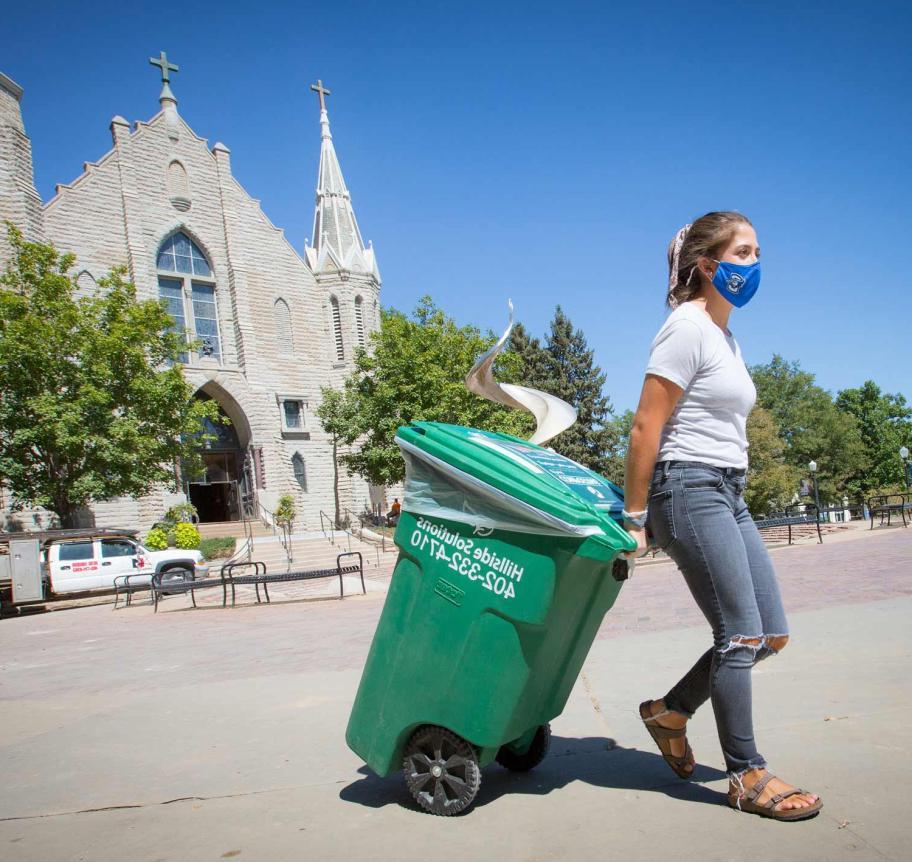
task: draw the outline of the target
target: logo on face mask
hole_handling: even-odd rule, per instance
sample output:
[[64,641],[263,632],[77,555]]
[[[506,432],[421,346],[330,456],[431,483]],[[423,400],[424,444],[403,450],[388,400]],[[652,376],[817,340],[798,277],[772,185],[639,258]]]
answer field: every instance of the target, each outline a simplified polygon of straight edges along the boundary
[[732,273],[729,277],[726,283],[726,288],[734,294],[739,294],[745,283],[745,279],[739,273]]
[[735,306],[740,308],[747,304],[757,291],[760,281],[760,266],[759,261],[749,265],[742,265],[729,262],[716,260],[717,265],[716,270],[712,278],[712,283],[722,296]]

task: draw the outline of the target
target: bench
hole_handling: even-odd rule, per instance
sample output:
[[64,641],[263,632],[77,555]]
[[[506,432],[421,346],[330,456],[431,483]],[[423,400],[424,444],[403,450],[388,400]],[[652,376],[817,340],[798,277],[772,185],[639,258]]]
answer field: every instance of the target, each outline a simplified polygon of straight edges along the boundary
[[[253,585],[256,591],[257,602],[261,603],[259,588],[262,584],[267,604],[271,602],[267,585],[272,584],[316,579],[326,577],[339,577],[340,598],[344,597],[344,588],[343,575],[360,574],[362,589],[362,594],[366,594],[363,567],[363,559],[360,552],[347,552],[337,555],[336,566],[324,569],[291,571],[282,573],[268,574],[265,563],[259,562],[225,564],[221,571],[222,580],[231,587],[232,607],[235,607],[235,586],[239,584],[244,585]],[[254,566],[254,572],[249,574],[234,575],[234,569]],[[352,558],[352,564],[343,565],[342,558]],[[357,557],[357,564],[353,561]],[[223,600],[223,606],[227,603]]]
[[[162,574],[153,575],[150,583],[155,611],[161,596],[167,594],[190,593],[192,604],[196,607],[195,590],[220,586],[223,593],[222,607],[226,607],[229,586],[231,591],[231,607],[236,605],[236,585],[251,585],[255,587],[257,603],[261,602],[260,589],[262,585],[267,604],[271,602],[268,590],[270,584],[309,580],[327,577],[339,577],[340,597],[344,597],[343,575],[360,574],[362,593],[366,594],[362,556],[360,552],[348,552],[337,555],[335,567],[315,570],[303,570],[269,574],[265,563],[258,561],[228,563],[222,566],[219,577],[194,580],[193,575],[180,579],[162,580]],[[352,562],[346,566],[342,562],[344,558],[352,558]]]
[[[150,603],[155,603],[155,597],[152,582],[156,575],[145,571],[116,576],[113,581],[115,602],[112,609],[117,610],[120,596],[124,596],[125,600],[123,607],[129,607],[132,603],[132,597],[135,592],[150,590]],[[164,584],[161,590],[164,594],[168,594],[168,585],[174,582],[184,582],[191,579],[195,580],[195,574],[188,569],[172,567],[158,574],[158,585]],[[195,581],[198,589],[203,585],[204,581]]]
[[156,573],[151,577],[150,585],[154,609],[157,614],[158,604],[162,596],[189,592],[193,606],[197,607],[195,599],[195,590],[221,586],[223,590],[223,607],[225,603],[226,587],[224,578],[212,578],[208,577],[197,580],[192,572],[186,572],[185,578],[179,579],[174,577],[174,569],[169,571]]
[[906,515],[906,511],[912,511],[912,503],[908,494],[899,493],[872,496],[868,501],[868,508],[871,521],[871,529],[873,529],[875,515],[880,517],[880,526],[884,526],[884,518],[886,518],[886,526],[890,527],[891,517],[897,513],[901,516],[904,527],[908,526]]
[[[819,511],[815,504],[804,504],[805,511],[798,512],[798,506],[788,506],[780,513],[775,513],[763,519],[755,519],[754,523],[758,530],[771,527],[788,526],[788,544],[792,545],[792,526],[815,524],[818,536],[818,543],[823,543],[819,517]],[[814,510],[811,515],[808,510]]]
[[151,590],[151,584],[152,576],[148,573],[137,573],[116,576],[113,583],[114,587],[114,597],[115,599],[113,609],[117,610],[119,598],[122,594],[125,598],[124,606],[129,607],[132,602],[132,595],[136,592],[146,590]]

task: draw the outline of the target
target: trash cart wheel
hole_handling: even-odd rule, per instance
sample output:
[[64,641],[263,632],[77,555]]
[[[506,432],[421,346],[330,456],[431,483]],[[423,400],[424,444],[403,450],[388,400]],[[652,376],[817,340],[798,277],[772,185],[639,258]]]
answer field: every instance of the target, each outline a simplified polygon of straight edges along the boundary
[[501,747],[496,756],[496,761],[506,768],[512,771],[529,771],[541,763],[547,754],[550,746],[551,733],[549,724],[543,724],[537,728],[535,735],[527,751],[521,754],[512,749],[507,744]]
[[454,815],[468,808],[474,800],[481,783],[481,771],[478,764],[477,753],[472,745],[448,729],[434,725],[426,725],[416,730],[406,745],[403,769],[408,788],[419,805],[429,813],[445,816]]

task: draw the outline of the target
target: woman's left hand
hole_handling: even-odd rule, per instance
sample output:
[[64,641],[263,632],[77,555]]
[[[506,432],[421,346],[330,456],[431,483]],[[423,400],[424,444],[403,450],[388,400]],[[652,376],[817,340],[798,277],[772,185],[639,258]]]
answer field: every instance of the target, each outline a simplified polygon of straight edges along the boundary
[[624,552],[625,557],[629,560],[636,559],[645,555],[649,551],[649,546],[645,528],[639,527],[628,526],[627,530],[631,537],[635,539],[637,543],[637,547],[635,551]]

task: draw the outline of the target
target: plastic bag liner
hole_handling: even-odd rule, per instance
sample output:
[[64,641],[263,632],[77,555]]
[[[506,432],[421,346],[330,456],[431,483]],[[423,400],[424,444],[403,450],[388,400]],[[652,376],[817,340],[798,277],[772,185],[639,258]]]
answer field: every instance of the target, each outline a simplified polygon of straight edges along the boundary
[[395,442],[400,446],[406,465],[406,475],[402,508],[411,513],[449,520],[486,530],[502,530],[543,535],[582,537],[602,534],[603,530],[595,525],[574,525],[530,505],[464,472],[397,437]]

